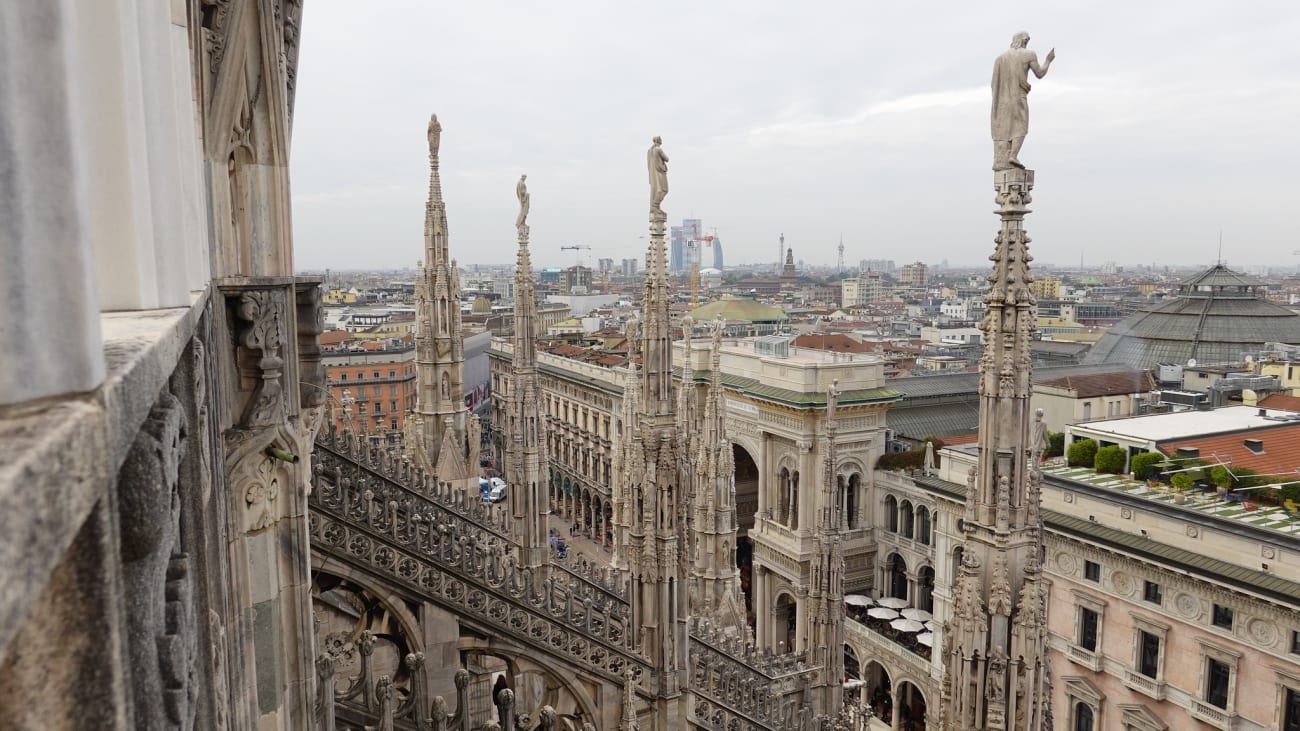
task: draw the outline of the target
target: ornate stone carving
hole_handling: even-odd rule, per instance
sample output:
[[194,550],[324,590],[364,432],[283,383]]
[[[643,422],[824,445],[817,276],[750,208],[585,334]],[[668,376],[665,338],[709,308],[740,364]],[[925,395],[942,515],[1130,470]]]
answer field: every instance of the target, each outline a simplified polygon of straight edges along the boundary
[[1184,617],[1188,619],[1193,619],[1197,617],[1201,614],[1201,601],[1192,595],[1185,593],[1179,593],[1175,598],[1174,605],[1178,612]]
[[1135,591],[1136,585],[1132,577],[1126,573],[1121,571],[1114,571],[1111,576],[1111,580],[1112,586],[1116,593],[1123,596],[1131,596]]
[[283,324],[282,305],[278,293],[272,290],[250,290],[239,293],[235,312],[240,325],[237,332],[238,343],[237,354],[241,379],[251,394],[247,401],[241,417],[241,425],[247,428],[282,424],[285,413],[283,398]]

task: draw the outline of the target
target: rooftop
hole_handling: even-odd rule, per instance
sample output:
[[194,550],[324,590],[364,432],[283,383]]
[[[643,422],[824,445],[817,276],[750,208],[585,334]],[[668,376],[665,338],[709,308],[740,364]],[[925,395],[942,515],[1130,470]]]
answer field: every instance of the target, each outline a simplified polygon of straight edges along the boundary
[[1109,434],[1129,439],[1161,443],[1181,439],[1278,426],[1283,423],[1279,419],[1300,419],[1300,413],[1275,409],[1264,409],[1246,406],[1232,406],[1206,411],[1187,411],[1094,421],[1075,425],[1070,428],[1076,434]]
[[1154,381],[1148,371],[1138,370],[1120,370],[1107,373],[1085,374],[1073,374],[1040,381],[1036,385],[1059,388],[1076,392],[1077,398],[1089,398],[1099,396],[1144,393],[1154,388]]
[[[1246,468],[1264,474],[1275,474],[1296,471],[1300,480],[1300,423],[1248,432],[1240,432],[1172,441],[1161,445],[1161,450],[1171,456],[1180,448],[1194,447],[1198,449],[1201,458],[1212,463],[1216,461],[1234,468]],[[1247,445],[1246,440],[1252,440],[1255,444]]]

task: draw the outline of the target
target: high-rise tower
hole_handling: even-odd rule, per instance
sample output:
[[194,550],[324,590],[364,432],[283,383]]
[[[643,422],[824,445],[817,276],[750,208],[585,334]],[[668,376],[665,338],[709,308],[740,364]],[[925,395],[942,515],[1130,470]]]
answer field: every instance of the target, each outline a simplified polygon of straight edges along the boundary
[[416,290],[417,323],[416,340],[416,358],[418,385],[417,401],[408,430],[406,449],[416,463],[434,471],[442,480],[457,480],[472,476],[477,471],[478,447],[477,425],[470,423],[464,403],[463,371],[464,355],[460,307],[460,284],[456,264],[449,254],[447,217],[441,189],[439,166],[441,128],[436,115],[432,115],[428,127],[430,178],[425,225],[424,259],[417,273]]

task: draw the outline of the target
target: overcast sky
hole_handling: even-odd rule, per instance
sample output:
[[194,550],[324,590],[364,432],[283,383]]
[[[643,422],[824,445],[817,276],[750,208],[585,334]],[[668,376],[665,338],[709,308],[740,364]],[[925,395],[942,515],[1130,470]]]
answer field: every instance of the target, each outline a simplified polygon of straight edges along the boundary
[[1038,173],[1030,229],[1036,260],[1060,265],[1116,263],[1212,264],[1222,229],[1225,259],[1236,266],[1300,264],[1300,136],[1300,2],[930,2],[576,2],[310,0],[305,5],[292,154],[297,267],[372,268],[411,266],[422,257],[423,208],[428,178],[426,123],[434,111],[443,125],[441,168],[453,253],[462,265],[511,262],[514,257],[515,182],[528,173],[533,258],[538,266],[574,263],[562,245],[589,244],[594,259],[644,256],[648,201],[645,153],[654,134],[662,135],[669,162],[668,218],[697,217],[724,242],[727,264],[774,261],[781,232],[798,259],[830,265],[842,234],[848,263],[870,257],[982,266],[994,243],[988,84],[993,60],[1023,28],[1041,59],[1054,46],[1059,58],[1030,94],[1030,133],[1020,158]]

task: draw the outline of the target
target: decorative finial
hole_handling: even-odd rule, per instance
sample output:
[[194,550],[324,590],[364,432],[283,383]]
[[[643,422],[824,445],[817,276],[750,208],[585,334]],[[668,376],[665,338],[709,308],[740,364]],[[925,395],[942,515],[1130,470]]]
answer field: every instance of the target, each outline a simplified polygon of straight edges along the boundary
[[440,139],[442,128],[439,122],[436,114],[432,114],[428,125],[427,132],[430,156],[437,157],[439,153],[440,143]]

